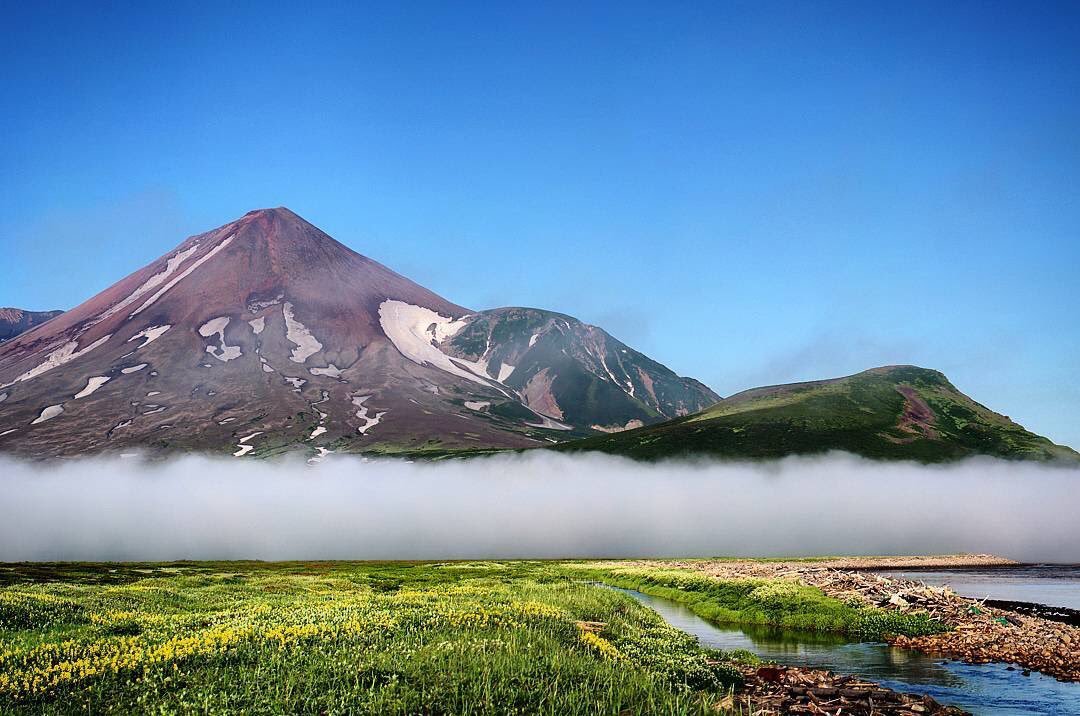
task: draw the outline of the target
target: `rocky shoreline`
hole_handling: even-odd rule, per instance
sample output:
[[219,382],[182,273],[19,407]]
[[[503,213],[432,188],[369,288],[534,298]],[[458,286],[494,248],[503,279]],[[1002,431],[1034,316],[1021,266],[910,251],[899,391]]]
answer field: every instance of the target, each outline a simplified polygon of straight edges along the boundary
[[1047,618],[1036,609],[1012,610],[955,594],[950,588],[929,586],[921,583],[882,576],[867,570],[904,569],[938,567],[982,567],[1015,563],[988,555],[954,555],[941,557],[922,557],[840,558],[827,560],[771,562],[743,560],[714,560],[664,562],[666,566],[695,569],[718,578],[779,578],[792,579],[820,589],[826,594],[841,599],[857,599],[881,608],[906,612],[926,612],[950,628],[948,632],[922,637],[893,637],[889,643],[970,663],[1004,662],[1052,676],[1063,681],[1080,681],[1080,628],[1066,621]]
[[801,714],[873,716],[892,714],[899,716],[917,716],[921,714],[940,716],[959,716],[968,712],[955,707],[942,705],[930,696],[900,693],[852,676],[841,676],[822,670],[766,666],[744,670],[744,688],[731,696],[731,706],[737,706],[758,716],[769,716],[785,714]]

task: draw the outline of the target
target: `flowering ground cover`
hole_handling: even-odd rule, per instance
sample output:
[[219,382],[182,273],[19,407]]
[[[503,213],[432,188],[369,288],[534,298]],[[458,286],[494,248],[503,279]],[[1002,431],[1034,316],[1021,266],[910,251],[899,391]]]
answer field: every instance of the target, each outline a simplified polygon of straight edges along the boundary
[[730,656],[706,650],[627,596],[589,584],[555,563],[486,563],[464,564],[243,563],[152,565],[13,566],[0,574],[0,712],[51,713],[427,713],[431,714],[540,713],[707,713],[739,678]]
[[714,713],[733,703],[730,697],[754,656],[708,650],[627,595],[600,584],[631,587],[686,602],[702,614],[719,620],[790,625],[856,634],[886,628],[912,634],[940,628],[935,624],[887,620],[880,611],[848,605],[811,588],[779,580],[714,580],[694,572],[615,562],[345,563],[184,562],[171,564],[0,564],[0,713],[535,714]]

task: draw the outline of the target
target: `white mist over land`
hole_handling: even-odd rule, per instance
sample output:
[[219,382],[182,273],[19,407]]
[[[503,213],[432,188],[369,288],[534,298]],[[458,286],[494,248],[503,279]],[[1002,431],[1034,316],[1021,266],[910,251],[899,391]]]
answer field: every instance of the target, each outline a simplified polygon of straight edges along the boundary
[[112,458],[34,464],[0,458],[0,561],[231,559],[406,559],[658,556],[776,556],[989,552],[1025,561],[1080,562],[1080,469],[981,459],[941,466],[873,462],[841,454],[758,463],[676,461],[647,464],[596,454],[531,453],[429,463],[331,456],[315,467],[299,461],[265,461],[185,457],[159,462]]

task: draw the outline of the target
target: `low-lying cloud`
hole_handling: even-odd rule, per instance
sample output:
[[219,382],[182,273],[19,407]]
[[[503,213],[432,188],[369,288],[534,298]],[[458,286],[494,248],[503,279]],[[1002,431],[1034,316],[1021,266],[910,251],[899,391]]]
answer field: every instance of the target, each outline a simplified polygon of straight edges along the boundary
[[0,560],[345,559],[438,559],[459,558],[873,554],[990,552],[1026,561],[1080,562],[1080,469],[977,459],[941,467],[867,461],[845,455],[788,459],[766,463],[678,462],[644,464],[602,455],[561,455],[540,452],[428,464],[330,455],[322,464],[186,457],[160,463],[110,458],[43,464],[0,459]]

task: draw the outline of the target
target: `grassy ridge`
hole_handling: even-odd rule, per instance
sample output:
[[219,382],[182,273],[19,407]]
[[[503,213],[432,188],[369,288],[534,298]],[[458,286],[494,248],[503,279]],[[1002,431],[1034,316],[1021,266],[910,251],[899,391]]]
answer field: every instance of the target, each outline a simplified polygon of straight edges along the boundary
[[77,569],[37,574],[35,581],[13,578],[0,591],[0,713],[144,713],[148,712],[378,714],[394,713],[477,714],[714,713],[712,707],[738,677],[726,656],[705,649],[627,596],[581,583],[552,564],[479,564],[304,565],[202,564],[145,567],[79,565]]
[[890,366],[838,379],[752,389],[728,398],[700,412],[671,421],[611,435],[597,436],[550,448],[565,450],[595,450],[644,459],[706,455],[728,458],[777,458],[795,454],[813,454],[837,450],[877,459],[898,459],[939,462],[975,455],[985,455],[1013,459],[1054,460],[1079,460],[1077,452],[1030,432],[1003,415],[993,412],[957,390],[942,373],[912,366]]

